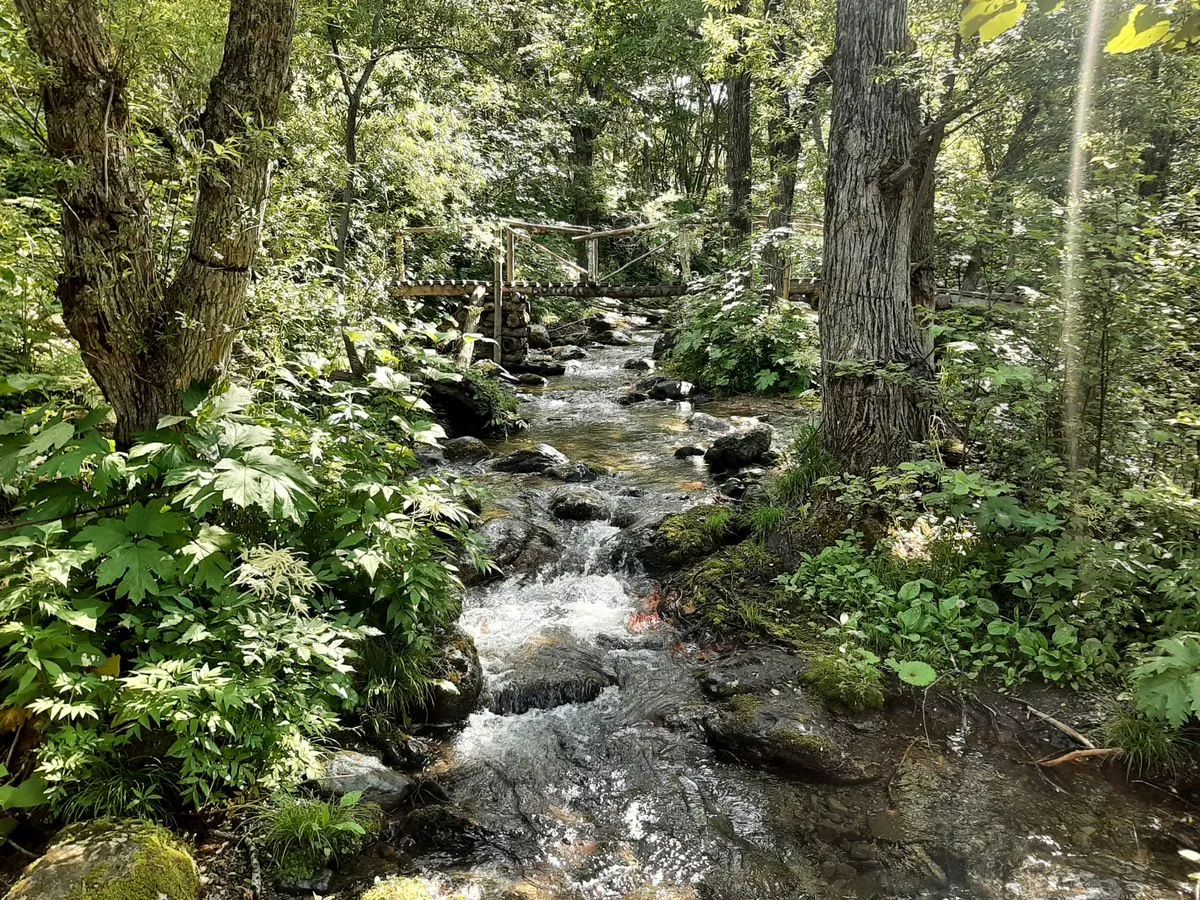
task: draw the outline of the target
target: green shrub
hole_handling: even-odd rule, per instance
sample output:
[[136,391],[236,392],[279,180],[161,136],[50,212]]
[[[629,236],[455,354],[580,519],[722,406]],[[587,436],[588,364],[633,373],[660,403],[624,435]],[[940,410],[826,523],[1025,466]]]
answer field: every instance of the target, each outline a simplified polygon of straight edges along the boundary
[[289,882],[308,880],[323,868],[336,867],[357,855],[378,836],[384,816],[378,806],[361,802],[361,792],[352,792],[335,801],[289,796],[282,796],[256,816],[262,829],[264,842],[271,853],[280,879]]
[[779,529],[786,524],[789,516],[788,510],[777,506],[761,506],[752,508],[748,514],[754,538],[763,542]]
[[1131,674],[1135,703],[1140,711],[1156,720],[1178,728],[1200,714],[1200,633],[1180,633],[1155,642],[1155,653],[1145,655]]
[[815,316],[811,308],[802,303],[766,302],[758,288],[740,271],[709,284],[707,291],[691,299],[666,363],[669,371],[716,393],[729,394],[758,392],[797,395],[811,388],[819,365]]
[[1103,729],[1104,746],[1119,749],[1131,773],[1139,775],[1173,775],[1190,765],[1195,745],[1175,728],[1141,713],[1121,710],[1106,722]]
[[814,657],[804,676],[805,680],[819,697],[828,702],[839,704],[857,713],[882,708],[885,702],[878,656],[862,648],[844,647],[836,654],[828,654]]
[[[36,771],[47,780],[50,801],[73,816],[198,806],[256,784],[278,785],[303,774],[315,759],[313,744],[358,704],[353,670],[357,646],[384,628],[418,646],[458,615],[460,583],[450,563],[474,545],[466,532],[472,520],[461,484],[417,474],[413,443],[435,443],[440,432],[423,421],[419,387],[393,369],[378,368],[369,389],[330,381],[306,363],[286,368],[254,389],[232,388],[203,400],[128,451],[116,450],[100,428],[105,414],[41,405],[6,417],[0,430],[0,484],[15,503],[17,520],[0,542],[0,641],[5,707],[24,709],[40,732]],[[408,433],[404,440],[382,436],[366,402],[382,394],[390,417],[381,424]]]
[[774,501],[784,506],[794,508],[811,501],[813,489],[819,480],[833,474],[836,470],[836,463],[821,449],[818,426],[808,425],[797,429],[785,455],[786,467],[769,483],[768,491]]

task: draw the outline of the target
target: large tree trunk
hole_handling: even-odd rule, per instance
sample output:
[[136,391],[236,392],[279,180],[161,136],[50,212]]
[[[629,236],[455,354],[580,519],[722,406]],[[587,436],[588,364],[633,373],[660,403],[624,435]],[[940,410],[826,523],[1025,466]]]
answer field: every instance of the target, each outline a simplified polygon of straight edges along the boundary
[[[579,226],[593,228],[598,224],[602,214],[602,203],[597,183],[595,167],[598,144],[606,123],[606,119],[600,106],[604,99],[603,84],[588,80],[584,86],[581,98],[582,106],[577,119],[570,125],[571,143],[571,223]],[[587,267],[587,242],[580,241],[577,245],[577,265]]]
[[826,197],[826,235],[820,325],[822,349],[823,407],[821,434],[824,446],[850,472],[868,472],[872,467],[896,464],[911,455],[913,443],[927,438],[931,371],[920,346],[910,294],[910,257],[915,195],[915,99],[895,69],[907,48],[907,0],[838,0],[834,98]]
[[[752,78],[747,57],[745,29],[740,27],[738,48],[730,63],[732,71],[725,81],[729,102],[729,127],[727,157],[727,184],[730,195],[729,223],[737,237],[748,237],[751,231],[752,155],[752,129],[751,124]],[[749,0],[738,0],[734,14],[748,17],[750,10]]]
[[188,251],[168,285],[155,265],[149,204],[131,154],[126,79],[95,0],[15,0],[33,49],[50,70],[43,87],[50,150],[72,170],[58,185],[62,206],[64,265],[58,288],[66,324],[80,346],[85,363],[116,413],[116,441],[125,446],[139,433],[155,428],[162,417],[180,411],[180,393],[196,382],[218,375],[226,367],[236,334],[243,325],[251,267],[260,239],[262,205],[267,194],[270,148],[259,132],[275,123],[286,88],[298,0],[233,0],[222,64],[212,82],[201,124],[208,149],[218,144],[227,150],[202,165]]
[[930,133],[916,151],[916,170],[914,174],[916,189],[912,231],[910,288],[921,350],[931,369],[934,361],[934,338],[931,327],[936,308],[936,269],[935,265],[936,245],[935,215],[936,199],[936,172],[937,160],[945,139],[946,129],[944,125],[934,123]]

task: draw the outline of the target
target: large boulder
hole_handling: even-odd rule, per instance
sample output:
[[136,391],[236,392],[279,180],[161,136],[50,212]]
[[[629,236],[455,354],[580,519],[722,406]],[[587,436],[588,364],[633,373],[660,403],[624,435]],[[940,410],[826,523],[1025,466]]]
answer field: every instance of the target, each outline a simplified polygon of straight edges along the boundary
[[760,424],[749,428],[735,431],[718,437],[705,455],[706,462],[714,471],[729,471],[762,462],[770,450],[774,435],[770,425]]
[[26,868],[21,877],[6,895],[5,900],[196,900],[201,885],[196,865],[187,848],[166,829],[148,822],[125,820],[99,820],[65,830],[43,856]]
[[650,399],[665,401],[683,401],[689,399],[694,391],[694,385],[685,381],[681,381],[663,376],[652,376],[638,382],[635,387],[635,393],[645,393]]
[[651,372],[655,369],[655,364],[653,360],[641,358],[628,359],[623,365],[623,369],[638,372]]
[[613,503],[608,497],[596,489],[582,486],[572,486],[563,488],[556,492],[551,500],[551,511],[558,518],[573,521],[586,521],[609,520],[613,510]]
[[516,401],[511,389],[498,379],[479,378],[472,376],[457,381],[445,380],[429,380],[426,384],[426,398],[439,420],[443,422],[450,433],[457,436],[476,436],[503,432],[505,428],[496,424],[506,421],[505,406],[515,409]]
[[519,714],[532,709],[549,709],[568,704],[590,702],[596,699],[604,688],[616,682],[615,674],[604,666],[604,651],[593,645],[581,642],[568,634],[546,634],[526,648],[514,662],[511,670],[499,676],[491,688],[490,710],[498,714]]
[[351,793],[361,793],[364,800],[389,811],[397,809],[417,791],[418,783],[402,773],[392,770],[375,757],[353,751],[341,750],[326,758],[322,764],[320,775],[316,780],[318,789],[325,795],[339,798]]
[[706,433],[725,434],[733,430],[734,426],[727,421],[702,412],[697,412],[688,417],[687,424],[689,428]]
[[522,363],[509,367],[516,373],[529,373],[547,377],[563,376],[566,372],[566,366],[564,362],[546,353],[531,353]]
[[[478,531],[484,550],[495,565],[505,572],[533,572],[557,558],[560,552],[560,542],[557,535],[550,528],[521,516],[510,516],[490,519]],[[474,581],[483,580],[488,576],[481,574],[467,580]]]
[[656,340],[653,346],[652,355],[653,359],[660,360],[669,354],[678,342],[678,335],[674,332],[667,331],[661,334]]
[[629,346],[633,344],[633,339],[627,332],[617,329],[610,329],[596,335],[595,339],[598,343],[613,346]]
[[529,344],[532,349],[537,350],[547,350],[551,348],[552,344],[551,338],[548,330],[545,325],[539,324],[534,324],[529,327]]
[[614,312],[603,312],[592,316],[586,323],[589,330],[595,335],[600,335],[607,332],[627,327],[629,323],[627,319]]
[[552,467],[570,464],[568,458],[556,449],[547,444],[539,444],[535,448],[519,450],[497,461],[494,465],[496,471],[518,474],[541,474]]
[[476,462],[490,457],[492,452],[485,442],[475,437],[465,436],[446,441],[443,445],[444,454],[446,459],[457,462]]
[[545,477],[570,484],[586,483],[595,482],[602,472],[586,463],[568,463],[549,467],[541,474]]
[[586,359],[589,355],[587,351],[580,347],[575,345],[562,345],[551,349],[550,354],[554,359],[562,362]]
[[442,653],[444,677],[431,685],[424,713],[425,724],[449,725],[466,721],[475,710],[484,686],[484,677],[477,649],[472,638],[459,628],[454,627],[444,640]]

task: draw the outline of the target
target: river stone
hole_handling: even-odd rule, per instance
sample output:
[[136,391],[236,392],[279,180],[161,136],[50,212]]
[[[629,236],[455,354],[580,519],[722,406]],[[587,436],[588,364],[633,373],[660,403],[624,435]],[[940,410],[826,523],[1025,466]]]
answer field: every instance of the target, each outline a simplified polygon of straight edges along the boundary
[[623,365],[624,370],[639,372],[650,372],[654,370],[655,364],[652,360],[637,358],[628,360]]
[[621,330],[611,329],[598,334],[594,339],[599,343],[614,346],[629,346],[633,344],[633,338],[627,333]]
[[678,448],[674,453],[675,459],[686,459],[699,456],[704,456],[706,451],[703,447],[693,445]]
[[602,472],[585,463],[568,463],[561,465],[552,466],[542,472],[542,476],[570,484],[595,482]]
[[551,511],[558,518],[573,521],[589,521],[606,520],[610,517],[613,507],[612,501],[597,489],[581,486],[573,486],[560,489],[551,499]]
[[485,551],[496,566],[508,573],[532,572],[553,561],[559,555],[560,541],[554,531],[546,525],[529,519],[523,515],[489,519],[477,532]]
[[29,865],[16,883],[5,896],[5,900],[175,900],[196,900],[201,886],[197,867],[186,847],[167,830],[154,824],[133,820],[100,820],[64,830],[43,856]]
[[395,810],[417,790],[418,785],[413,779],[384,765],[379,759],[356,751],[341,750],[326,758],[322,765],[320,774],[316,780],[318,789],[328,796],[339,798],[351,793],[361,793],[365,801],[377,804],[388,811]]
[[652,376],[638,382],[634,391],[647,394],[650,399],[665,401],[682,401],[687,399],[692,395],[694,387],[691,383],[668,378],[663,376]]
[[661,334],[656,340],[653,346],[652,355],[653,359],[659,360],[668,355],[678,342],[678,334],[669,331]]
[[587,351],[580,347],[575,345],[563,345],[551,349],[550,354],[554,359],[564,362],[569,361],[586,359],[589,355]]
[[773,432],[770,426],[763,424],[723,435],[716,440],[705,455],[705,460],[714,471],[726,471],[756,464],[760,462],[765,454],[770,450],[773,439]]
[[[429,379],[426,383],[426,398],[440,421],[444,422],[449,432],[457,436],[471,435],[476,436],[494,433],[498,430],[495,424],[497,410],[493,395],[482,389],[470,379],[464,378],[458,381]],[[495,388],[510,394],[512,390],[497,380]]]
[[505,472],[520,474],[541,474],[551,467],[569,464],[568,458],[560,452],[548,444],[540,444],[533,449],[525,449],[517,451],[497,461],[494,465],[495,470]]
[[513,370],[519,373],[526,373],[549,377],[563,376],[566,372],[566,366],[564,362],[546,353],[531,353],[521,364],[512,366]]
[[590,331],[594,334],[601,334],[622,328],[628,325],[628,321],[618,314],[611,312],[603,312],[595,315],[588,319],[586,323]]
[[424,717],[427,724],[445,725],[465,722],[476,708],[484,686],[484,677],[477,649],[472,638],[456,626],[449,633],[443,642],[443,659],[446,675],[430,686]]
[[519,383],[525,386],[532,387],[545,387],[548,383],[548,379],[540,375],[526,372],[521,374],[518,378]]
[[480,439],[470,436],[458,437],[445,442],[443,448],[446,458],[456,462],[473,462],[488,458],[493,454],[490,448]]
[[604,654],[599,648],[562,634],[549,634],[527,647],[514,661],[512,669],[501,677],[491,689],[490,708],[493,713],[504,715],[524,713],[532,709],[550,709],[569,704],[590,702],[596,699],[604,688],[616,683],[615,675],[603,665]]
[[551,348],[552,344],[551,338],[548,330],[545,325],[539,324],[531,324],[528,333],[530,347],[535,350],[547,350]]
[[727,421],[702,412],[697,412],[688,417],[687,424],[690,428],[701,431],[713,433],[724,434],[733,430],[734,426]]
[[633,391],[619,398],[617,402],[623,406],[629,406],[649,400],[649,395],[643,392],[637,391]]
[[703,729],[710,744],[729,753],[744,764],[771,767],[806,781],[836,784],[855,784],[874,780],[860,766],[847,757],[833,728],[823,723],[823,712],[799,696],[738,694],[732,698],[727,707],[708,716],[703,721]]

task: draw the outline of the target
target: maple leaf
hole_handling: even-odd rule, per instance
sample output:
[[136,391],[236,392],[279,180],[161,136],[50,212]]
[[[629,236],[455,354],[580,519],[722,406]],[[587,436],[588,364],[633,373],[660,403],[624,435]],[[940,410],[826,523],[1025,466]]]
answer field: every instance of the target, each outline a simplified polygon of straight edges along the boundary
[[117,594],[139,603],[149,594],[157,594],[160,580],[170,578],[176,573],[176,561],[154,541],[144,539],[136,543],[130,542],[117,546],[97,570],[97,583],[100,587],[117,583]]

